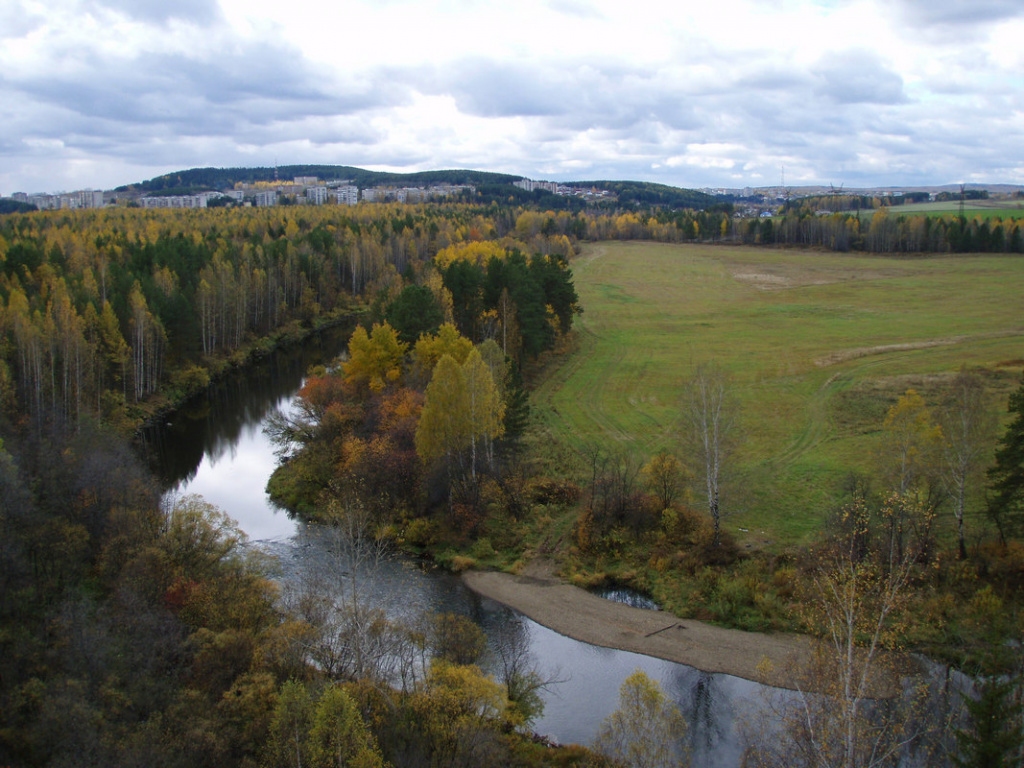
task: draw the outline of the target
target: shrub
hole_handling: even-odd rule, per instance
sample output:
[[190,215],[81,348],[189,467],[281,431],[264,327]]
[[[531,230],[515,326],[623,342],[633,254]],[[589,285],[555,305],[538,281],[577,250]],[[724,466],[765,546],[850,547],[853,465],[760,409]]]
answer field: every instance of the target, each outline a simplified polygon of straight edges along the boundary
[[581,497],[581,489],[577,484],[567,480],[560,480],[544,478],[532,483],[532,498],[536,503],[547,504],[560,504],[570,506],[575,505]]
[[776,569],[772,575],[772,585],[781,597],[789,598],[794,595],[797,582],[797,572],[795,568],[787,566]]
[[423,549],[428,548],[437,542],[438,534],[438,528],[436,523],[430,519],[421,517],[410,520],[404,528],[403,537],[406,544],[412,547]]
[[483,560],[492,558],[497,554],[489,539],[483,536],[472,545],[470,553],[472,557],[478,560]]
[[473,568],[476,566],[476,561],[473,557],[458,555],[454,555],[448,562],[449,569],[456,573],[460,573]]

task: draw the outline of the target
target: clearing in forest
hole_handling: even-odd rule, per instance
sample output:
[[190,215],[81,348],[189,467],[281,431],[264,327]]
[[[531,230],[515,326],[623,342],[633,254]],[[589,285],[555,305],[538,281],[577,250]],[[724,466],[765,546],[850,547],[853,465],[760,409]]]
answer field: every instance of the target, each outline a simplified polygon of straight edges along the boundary
[[992,406],[1004,410],[1008,392],[1017,385],[1024,356],[1024,258],[963,255],[902,258],[739,247],[608,242],[587,245],[571,264],[584,313],[578,318],[574,349],[546,371],[534,396],[541,448],[554,465],[582,467],[581,446],[593,444],[633,451],[642,461],[663,447],[684,454],[679,435],[682,383],[699,363],[713,360],[730,372],[740,413],[739,437],[735,456],[727,467],[726,526],[744,539],[766,542],[800,541],[817,530],[851,474],[876,475],[875,448],[886,411],[907,388],[917,388],[930,404],[938,398],[943,382],[963,365],[983,370],[991,386]]

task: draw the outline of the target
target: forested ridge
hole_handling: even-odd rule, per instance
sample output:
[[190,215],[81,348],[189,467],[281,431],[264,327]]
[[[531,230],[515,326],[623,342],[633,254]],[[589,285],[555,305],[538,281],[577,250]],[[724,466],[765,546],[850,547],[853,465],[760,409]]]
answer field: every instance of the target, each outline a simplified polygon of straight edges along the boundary
[[468,170],[443,170],[412,173],[399,173],[372,171],[355,167],[330,165],[289,165],[276,167],[198,168],[169,173],[146,181],[120,187],[116,191],[129,191],[158,192],[173,189],[228,189],[237,184],[260,182],[273,182],[279,179],[289,180],[295,177],[315,177],[323,181],[347,180],[361,187],[389,184],[510,184],[521,177],[512,175]]

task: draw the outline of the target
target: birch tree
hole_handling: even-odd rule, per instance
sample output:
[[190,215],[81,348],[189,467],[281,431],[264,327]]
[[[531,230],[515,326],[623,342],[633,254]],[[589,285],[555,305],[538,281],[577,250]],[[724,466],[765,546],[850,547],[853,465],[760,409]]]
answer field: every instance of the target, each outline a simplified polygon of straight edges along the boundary
[[976,473],[995,423],[994,414],[987,410],[984,398],[984,386],[980,377],[962,368],[953,381],[948,402],[940,411],[939,418],[943,439],[942,444],[943,474],[947,490],[953,501],[953,511],[957,522],[958,544],[960,559],[966,559],[967,555],[965,540],[965,519],[967,492],[971,479]]
[[500,435],[502,430],[503,408],[491,369],[484,361],[478,349],[473,348],[462,367],[465,392],[465,407],[471,454],[470,464],[472,477],[476,479],[477,461],[477,447],[480,442],[486,450],[489,446],[492,440]]
[[686,723],[678,706],[666,696],[658,683],[650,678],[638,668],[621,685],[619,699],[619,708],[603,722],[594,745],[595,750],[618,765],[634,768],[681,768],[689,763],[681,742],[686,730]]
[[[768,692],[767,725],[751,746],[745,765],[774,768],[804,766],[819,768],[896,768],[908,750],[916,750],[922,758],[941,735],[942,724],[923,714],[925,682],[902,690],[900,673],[888,652],[899,648],[901,622],[918,553],[909,546],[901,551],[894,538],[883,535],[874,540],[869,528],[870,512],[860,496],[841,511],[837,529],[815,553],[817,561],[801,600],[807,625],[820,639],[815,653],[802,660],[792,673],[797,693]],[[892,493],[883,505],[882,518],[923,512],[897,509],[914,502],[912,496]]]
[[690,443],[695,450],[701,468],[709,513],[712,519],[714,532],[714,544],[719,546],[721,522],[720,487],[722,468],[728,452],[730,438],[735,418],[727,374],[714,362],[699,365],[685,387],[684,417]]
[[434,367],[432,378],[426,389],[424,403],[415,437],[415,443],[418,455],[428,461],[443,457],[449,461],[449,472],[452,463],[467,441],[469,430],[467,415],[465,408],[466,399],[465,382],[461,368],[450,355],[444,354]]

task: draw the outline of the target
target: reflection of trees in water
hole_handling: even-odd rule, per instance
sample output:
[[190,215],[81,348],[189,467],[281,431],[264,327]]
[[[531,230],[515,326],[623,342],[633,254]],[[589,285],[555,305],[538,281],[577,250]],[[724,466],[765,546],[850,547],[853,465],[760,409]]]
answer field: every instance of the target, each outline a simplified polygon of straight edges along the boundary
[[246,428],[256,428],[271,411],[279,406],[298,389],[310,365],[325,362],[342,349],[350,331],[349,326],[339,326],[314,335],[298,346],[276,352],[263,361],[251,365],[216,382],[204,393],[181,407],[171,418],[169,424],[145,430],[143,438],[150,462],[166,488],[172,488],[195,477],[204,455],[209,455],[214,463],[235,447]]
[[501,683],[505,686],[507,697],[513,704],[524,725],[529,724],[543,712],[543,701],[541,693],[562,680],[559,669],[542,671],[532,650],[531,635],[526,617],[511,609],[503,606],[483,619],[490,642],[491,667]]
[[689,667],[680,667],[673,671],[670,690],[678,703],[688,724],[688,734],[693,765],[712,765],[707,760],[714,755],[719,755],[723,747],[738,749],[732,704],[719,676]]

